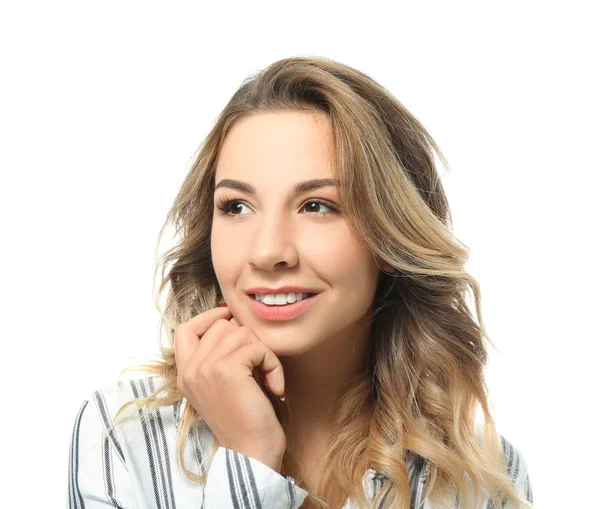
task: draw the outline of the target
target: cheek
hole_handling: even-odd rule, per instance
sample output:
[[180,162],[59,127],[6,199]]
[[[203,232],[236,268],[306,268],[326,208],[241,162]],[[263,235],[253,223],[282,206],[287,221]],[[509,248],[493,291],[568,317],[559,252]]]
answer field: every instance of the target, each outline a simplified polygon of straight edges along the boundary
[[363,278],[369,278],[371,271],[369,262],[372,258],[367,249],[356,242],[349,234],[345,228],[340,228],[306,238],[304,245],[311,247],[302,251],[313,262],[315,267],[319,267],[323,274],[340,282],[348,279],[353,280],[357,283],[364,284]]
[[211,257],[213,266],[219,279],[226,277],[227,269],[230,269],[234,266],[232,254],[236,253],[235,246],[231,246],[231,242],[226,235],[219,233],[218,229],[213,229],[211,233]]

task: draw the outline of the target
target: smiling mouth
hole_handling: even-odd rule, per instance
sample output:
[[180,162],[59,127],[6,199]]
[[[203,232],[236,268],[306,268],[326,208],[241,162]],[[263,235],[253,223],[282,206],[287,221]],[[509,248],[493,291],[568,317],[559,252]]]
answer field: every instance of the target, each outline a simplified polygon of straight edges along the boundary
[[[307,292],[296,292],[291,294],[278,294],[277,296],[273,294],[250,294],[249,297],[253,298],[257,301],[269,306],[284,306],[291,305],[317,295],[315,293]],[[295,295],[290,300],[289,295]]]
[[256,315],[260,318],[269,321],[279,321],[292,320],[306,312],[315,302],[320,294],[311,294],[307,297],[292,303],[270,304],[266,304],[256,298],[256,294],[248,294],[247,297],[249,306]]

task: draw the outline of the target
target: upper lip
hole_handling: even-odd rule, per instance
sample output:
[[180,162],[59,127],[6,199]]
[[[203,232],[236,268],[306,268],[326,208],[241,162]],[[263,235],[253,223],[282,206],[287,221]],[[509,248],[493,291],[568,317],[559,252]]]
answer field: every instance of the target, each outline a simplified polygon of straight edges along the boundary
[[320,293],[320,290],[316,288],[308,288],[297,286],[288,286],[290,285],[276,288],[262,287],[253,287],[246,290],[246,294],[257,294],[261,295],[268,294],[272,294],[293,293],[291,292],[300,293],[298,292],[307,293]]

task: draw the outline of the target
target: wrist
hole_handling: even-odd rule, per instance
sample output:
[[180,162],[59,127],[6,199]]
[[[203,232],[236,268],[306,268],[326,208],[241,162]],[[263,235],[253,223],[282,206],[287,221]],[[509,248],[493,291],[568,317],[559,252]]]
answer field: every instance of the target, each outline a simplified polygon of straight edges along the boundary
[[271,456],[266,456],[264,457],[256,457],[256,459],[266,465],[273,470],[280,474],[282,469],[282,457],[278,456],[275,457]]
[[278,473],[281,473],[282,467],[283,456],[278,454],[274,455],[274,454],[265,453],[264,451],[260,451],[256,452],[249,449],[241,448],[235,450],[246,456],[250,457],[264,464],[270,468]]

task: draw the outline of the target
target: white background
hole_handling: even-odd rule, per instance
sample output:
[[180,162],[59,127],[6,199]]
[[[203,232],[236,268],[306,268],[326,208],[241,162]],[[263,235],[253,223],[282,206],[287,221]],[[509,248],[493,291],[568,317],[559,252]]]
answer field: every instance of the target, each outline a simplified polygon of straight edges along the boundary
[[587,499],[597,488],[598,424],[594,417],[598,400],[598,130],[598,17],[582,2],[420,3],[372,2],[359,6],[330,2],[257,2],[246,6],[144,2],[56,2],[6,2],[0,9],[1,92],[0,97],[0,194],[2,298],[2,415],[3,457],[13,479],[3,497],[5,507],[63,507],[66,499],[69,440],[76,412],[91,391],[115,380],[121,369],[158,351],[158,314],[152,301],[154,250],[158,232],[196,151],[221,109],[246,77],[278,59],[298,55],[326,56],[364,71],[390,90],[428,129],[450,161],[451,173],[444,177],[458,238],[471,248],[469,268],[482,285],[484,321],[501,354],[492,350],[487,376],[499,431],[522,451],[528,463],[537,508],[598,507]]

